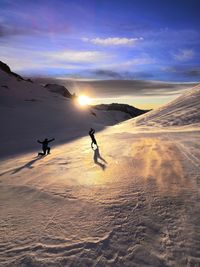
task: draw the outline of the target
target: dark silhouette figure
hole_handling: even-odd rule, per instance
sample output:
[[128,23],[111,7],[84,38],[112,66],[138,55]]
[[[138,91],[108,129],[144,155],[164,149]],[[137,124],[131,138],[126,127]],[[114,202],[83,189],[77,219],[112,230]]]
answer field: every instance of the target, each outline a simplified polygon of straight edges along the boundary
[[[94,155],[93,160],[94,158],[94,163],[98,165],[99,165],[104,171],[107,166],[106,165],[107,163],[105,159],[100,155],[99,148],[97,147],[97,148],[92,150],[94,150]],[[100,160],[103,162],[98,161]]]
[[42,144],[42,147],[43,153],[41,152],[38,153],[38,157],[40,155],[44,155],[42,156],[46,155],[46,151],[48,155],[49,153],[50,155],[50,147],[48,145],[49,143],[55,140],[55,138],[48,140],[46,137],[44,141],[41,141],[37,140],[38,143]]
[[91,147],[93,150],[93,144],[94,144],[98,147],[94,134],[95,134],[95,130],[91,128],[89,132],[89,134],[91,138],[92,142],[91,143]]

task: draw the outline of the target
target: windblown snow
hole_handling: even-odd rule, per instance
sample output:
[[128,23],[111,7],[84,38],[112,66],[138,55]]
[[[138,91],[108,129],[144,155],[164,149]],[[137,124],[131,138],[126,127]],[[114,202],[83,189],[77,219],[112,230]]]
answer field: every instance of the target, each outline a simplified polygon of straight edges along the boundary
[[[5,77],[3,90],[10,92],[9,102],[7,93],[2,101],[1,113],[8,114],[1,123],[1,144],[5,154],[10,156],[1,160],[0,187],[0,267],[24,266],[101,266],[143,266],[161,267],[168,266],[195,267],[200,266],[200,154],[199,150],[200,146],[199,110],[198,105],[200,101],[199,86],[162,108],[145,115],[138,119],[133,119],[105,129],[96,134],[99,149],[91,150],[89,136],[80,137],[72,141],[52,144],[52,153],[44,157],[37,157],[35,149],[15,155],[21,145],[35,142],[30,137],[30,133],[35,136],[48,134],[49,137],[63,138],[63,130],[68,138],[71,133],[78,132],[83,126],[83,120],[87,120],[86,127],[97,127],[96,119],[90,121],[84,110],[77,111],[76,119],[69,113],[74,107],[65,107],[66,100],[56,101],[61,97],[45,90],[42,95],[33,84],[21,81],[20,86],[21,94],[12,89],[12,79]],[[65,113],[58,120],[61,132],[49,128],[49,124],[57,122],[52,122],[51,101],[58,104],[57,109]],[[30,116],[29,108],[34,111],[34,107],[41,112],[41,118],[34,115],[35,123],[31,124],[26,116]],[[74,120],[74,127],[68,129],[66,115]],[[12,136],[13,124],[20,126],[18,132]],[[24,90],[28,85],[27,101],[24,101]],[[49,106],[42,101],[45,97],[49,98]],[[23,103],[21,108],[16,108],[16,103]],[[6,148],[13,150],[13,157]],[[136,121],[141,127],[135,127]],[[25,120],[27,125],[21,124]]]
[[195,125],[200,125],[200,85],[196,85],[191,91],[191,89],[187,91],[182,95],[173,101],[168,104],[167,104],[160,108],[150,112],[149,113],[142,116],[136,120],[136,125],[155,126],[170,126]]

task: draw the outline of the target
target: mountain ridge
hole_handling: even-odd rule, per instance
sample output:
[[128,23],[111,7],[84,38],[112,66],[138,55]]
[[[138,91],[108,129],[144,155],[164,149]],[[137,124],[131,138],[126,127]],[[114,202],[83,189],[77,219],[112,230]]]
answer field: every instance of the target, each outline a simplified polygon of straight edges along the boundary
[[165,126],[163,127],[172,126],[183,126],[195,124],[196,126],[200,125],[200,111],[199,107],[200,99],[200,83],[194,87],[187,90],[181,95],[175,99],[168,103],[156,109],[151,111],[147,114],[142,115],[140,118],[135,119],[135,126],[143,126],[141,125],[150,126]]

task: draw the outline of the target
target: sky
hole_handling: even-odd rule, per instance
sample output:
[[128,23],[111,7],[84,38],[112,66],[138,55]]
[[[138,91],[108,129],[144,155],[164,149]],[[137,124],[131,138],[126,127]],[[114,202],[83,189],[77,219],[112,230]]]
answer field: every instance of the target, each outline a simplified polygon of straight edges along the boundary
[[[0,0],[0,60],[8,64],[12,70],[26,76],[39,77],[80,80],[124,80],[152,80],[168,82],[196,82],[200,80],[200,18],[199,14],[200,0],[66,0],[16,0]],[[127,94],[122,94],[123,86],[112,92],[114,96],[128,97],[134,94],[134,89]],[[98,90],[97,96],[102,99],[105,95]],[[141,97],[145,96],[141,89]]]

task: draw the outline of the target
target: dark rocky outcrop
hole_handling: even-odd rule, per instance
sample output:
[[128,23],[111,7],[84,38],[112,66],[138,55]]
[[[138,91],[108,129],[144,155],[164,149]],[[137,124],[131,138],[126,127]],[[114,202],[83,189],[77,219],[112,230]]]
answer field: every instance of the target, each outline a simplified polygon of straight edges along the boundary
[[15,77],[19,80],[24,80],[21,76],[11,71],[10,67],[6,64],[4,62],[0,61],[0,69],[10,75],[11,75]]
[[67,98],[72,98],[72,95],[71,94],[64,86],[56,84],[46,84],[44,87],[48,89],[50,92],[57,93]]
[[143,114],[149,111],[150,110],[142,110],[134,107],[127,104],[111,103],[113,104],[102,104],[93,106],[94,109],[101,110],[105,110],[110,111],[108,110],[120,111],[126,113],[130,115],[130,118],[133,118]]

